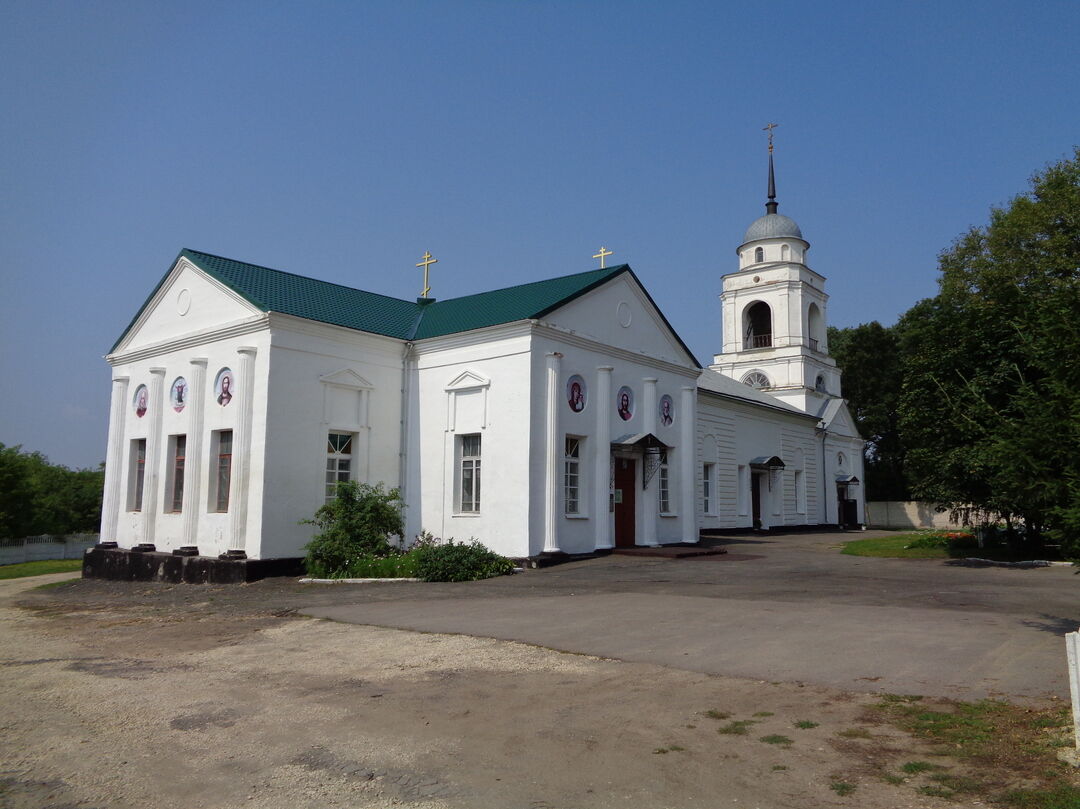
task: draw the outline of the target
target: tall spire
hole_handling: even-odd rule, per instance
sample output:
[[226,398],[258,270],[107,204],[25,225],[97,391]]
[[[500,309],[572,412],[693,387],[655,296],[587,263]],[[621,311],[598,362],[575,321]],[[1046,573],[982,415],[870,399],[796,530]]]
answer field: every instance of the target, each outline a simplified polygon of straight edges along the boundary
[[769,123],[763,129],[768,132],[768,145],[769,161],[768,184],[768,201],[766,205],[767,214],[776,214],[778,206],[776,199],[775,177],[773,159],[773,131],[778,125],[774,123]]

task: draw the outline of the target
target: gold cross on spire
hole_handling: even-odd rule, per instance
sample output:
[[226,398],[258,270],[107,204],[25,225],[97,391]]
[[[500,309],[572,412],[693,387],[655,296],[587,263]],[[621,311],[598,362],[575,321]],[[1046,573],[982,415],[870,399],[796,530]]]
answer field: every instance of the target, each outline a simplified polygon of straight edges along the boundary
[[770,154],[773,152],[773,130],[779,126],[775,123],[768,123],[762,130],[768,132],[768,150]]
[[600,259],[600,268],[602,269],[606,268],[606,257],[612,255],[613,255],[613,251],[606,250],[608,249],[602,246],[597,254],[591,257]]
[[414,266],[424,268],[424,283],[421,297],[427,298],[430,291],[429,282],[429,267],[431,264],[438,263],[438,259],[433,259],[429,251],[425,251],[421,262],[418,263]]

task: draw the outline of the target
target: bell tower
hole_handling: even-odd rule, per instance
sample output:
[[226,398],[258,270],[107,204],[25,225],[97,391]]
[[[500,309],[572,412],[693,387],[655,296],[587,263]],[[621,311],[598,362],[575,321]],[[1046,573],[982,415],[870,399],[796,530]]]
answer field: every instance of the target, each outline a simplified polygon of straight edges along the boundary
[[711,369],[767,392],[793,406],[817,414],[828,400],[840,397],[840,371],[828,353],[826,333],[826,307],[825,278],[806,265],[809,244],[794,220],[778,213],[772,141],[774,124],[765,127],[769,132],[768,189],[766,213],[751,224],[737,250],[739,270],[722,276],[723,353],[715,355]]

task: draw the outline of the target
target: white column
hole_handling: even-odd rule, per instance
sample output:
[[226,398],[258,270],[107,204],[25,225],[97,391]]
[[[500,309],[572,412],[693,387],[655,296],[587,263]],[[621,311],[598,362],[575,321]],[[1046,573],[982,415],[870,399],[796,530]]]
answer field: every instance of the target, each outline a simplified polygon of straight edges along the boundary
[[[657,540],[659,513],[659,472],[657,471],[649,482],[649,488],[642,491],[642,543],[647,546],[658,546]],[[655,434],[657,427],[657,378],[644,378],[641,409],[642,431]],[[645,476],[648,455],[643,458],[641,473]]]
[[189,389],[189,419],[184,474],[183,531],[182,547],[190,551],[198,546],[199,517],[204,504],[203,471],[206,464],[203,455],[203,429],[206,393],[205,382],[208,360],[204,358],[194,358],[190,360]]
[[611,475],[611,378],[612,366],[598,366],[597,371],[593,407],[596,419],[594,432],[596,445],[595,450],[594,488],[595,550],[603,550],[612,548],[612,520],[609,510]]
[[164,400],[164,368],[151,368],[150,372],[152,376],[149,403],[151,410],[151,420],[147,438],[144,495],[142,506],[142,544],[146,550],[154,550],[156,523],[159,509],[158,500],[158,492],[161,438],[163,411],[166,404]]
[[127,417],[127,396],[129,377],[124,376],[113,378],[110,418],[109,436],[106,459],[102,514],[99,543],[111,543],[111,548],[116,546],[120,505],[123,497],[122,480],[125,428]]
[[257,351],[256,347],[241,347],[237,349],[239,357],[240,390],[241,402],[233,432],[232,479],[230,493],[230,536],[227,557],[239,559],[246,558],[246,539],[251,437],[251,427],[254,403],[254,364]]
[[692,386],[684,386],[681,390],[680,445],[678,452],[680,473],[682,525],[682,542],[695,543],[699,541],[699,532],[696,508],[696,472],[698,467],[696,449],[696,389]]
[[559,422],[558,417],[561,400],[559,393],[559,373],[561,354],[556,351],[546,354],[546,405],[544,536],[543,553],[560,553],[558,542],[558,478],[560,453],[559,448]]

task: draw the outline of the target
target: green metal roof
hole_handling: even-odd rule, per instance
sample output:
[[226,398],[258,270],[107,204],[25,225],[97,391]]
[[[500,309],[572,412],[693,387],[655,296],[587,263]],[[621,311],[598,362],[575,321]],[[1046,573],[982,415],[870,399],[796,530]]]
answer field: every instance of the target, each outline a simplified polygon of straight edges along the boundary
[[[628,265],[590,271],[442,301],[420,304],[184,248],[179,255],[263,311],[280,313],[404,340],[418,340],[468,331],[528,319],[537,319],[619,275],[627,273],[641,286]],[[110,351],[114,351],[168,278],[167,272]],[[692,360],[693,355],[672,328],[672,333]]]

